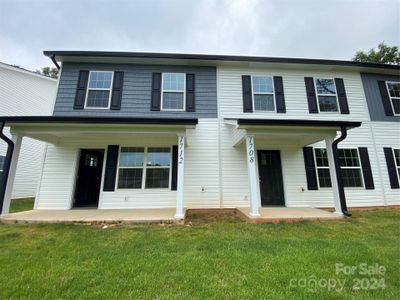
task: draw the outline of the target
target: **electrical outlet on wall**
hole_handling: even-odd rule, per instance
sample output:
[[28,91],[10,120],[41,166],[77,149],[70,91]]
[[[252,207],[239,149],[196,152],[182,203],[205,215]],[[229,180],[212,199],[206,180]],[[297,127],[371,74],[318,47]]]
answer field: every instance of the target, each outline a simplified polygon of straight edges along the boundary
[[125,196],[124,199],[125,202],[128,202],[129,201],[129,197],[127,196]]

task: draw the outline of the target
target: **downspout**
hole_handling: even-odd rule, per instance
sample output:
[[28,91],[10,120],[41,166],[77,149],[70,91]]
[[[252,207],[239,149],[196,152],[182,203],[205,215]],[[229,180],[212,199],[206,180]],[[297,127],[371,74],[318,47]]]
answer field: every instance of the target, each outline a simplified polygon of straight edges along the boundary
[[347,209],[346,199],[344,189],[342,177],[339,160],[338,153],[338,147],[337,147],[339,143],[346,139],[347,135],[347,127],[345,126],[341,126],[341,136],[335,140],[332,144],[332,151],[333,153],[336,172],[337,183],[338,187],[339,195],[341,206],[342,213],[346,216],[350,216],[352,215]]
[[53,54],[51,57],[51,59],[54,64],[58,70],[60,70],[60,66],[55,59],[55,55]]
[[3,168],[3,173],[1,177],[0,184],[0,214],[3,208],[4,200],[9,173],[12,157],[14,149],[14,142],[5,135],[4,135],[3,131],[5,124],[5,122],[1,122],[0,125],[0,139],[7,143],[8,144],[7,151]]

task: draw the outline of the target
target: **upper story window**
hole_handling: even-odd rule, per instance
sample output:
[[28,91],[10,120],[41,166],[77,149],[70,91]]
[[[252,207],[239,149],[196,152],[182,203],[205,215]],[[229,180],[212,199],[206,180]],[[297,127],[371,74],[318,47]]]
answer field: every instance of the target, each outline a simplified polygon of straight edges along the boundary
[[87,92],[85,107],[86,108],[108,109],[110,107],[111,91],[113,79],[113,71],[90,71]]
[[339,112],[336,88],[334,80],[330,79],[316,78],[315,80],[316,92],[317,93],[319,112]]
[[185,73],[162,73],[162,86],[161,109],[164,110],[185,110],[185,84],[186,86],[185,77]]
[[400,82],[386,82],[390,98],[392,107],[393,109],[394,115],[400,115]]
[[3,171],[4,167],[5,157],[0,155],[0,173]]
[[273,81],[272,77],[264,76],[252,76],[252,81],[253,101],[254,111],[275,111],[274,98],[274,94]]
[[[363,187],[363,182],[362,171],[359,156],[358,149],[338,149],[338,153],[341,170],[343,185],[345,187]],[[327,155],[327,150],[324,148],[315,148],[315,159],[318,178],[319,186],[322,187],[331,187],[331,181],[330,176],[329,165]]]

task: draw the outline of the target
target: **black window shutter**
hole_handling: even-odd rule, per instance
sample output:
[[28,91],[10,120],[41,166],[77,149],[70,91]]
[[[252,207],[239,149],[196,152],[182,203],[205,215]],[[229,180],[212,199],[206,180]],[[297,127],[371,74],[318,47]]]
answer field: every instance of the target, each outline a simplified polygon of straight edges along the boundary
[[84,107],[85,102],[87,85],[88,83],[89,71],[80,71],[78,81],[76,93],[74,105],[74,109],[83,109]]
[[274,85],[275,97],[276,101],[277,113],[286,113],[286,109],[285,102],[284,93],[283,80],[281,76],[275,76],[273,77],[274,81]]
[[307,181],[307,186],[308,190],[318,190],[318,186],[316,169],[315,166],[313,148],[311,147],[303,147],[303,154],[304,158],[306,175]]
[[195,110],[195,74],[186,74],[186,111],[189,112],[194,112]]
[[385,113],[387,116],[391,116],[395,115],[393,113],[390,97],[386,86],[386,82],[384,81],[378,81],[378,84],[380,92],[383,105]]
[[349,114],[349,110],[346,92],[345,89],[344,82],[342,78],[335,78],[335,82],[338,98],[340,109],[341,114]]
[[391,188],[394,189],[398,189],[399,187],[399,181],[396,167],[392,148],[386,148],[385,146],[384,151],[385,157],[387,166],[390,183]]
[[362,169],[364,180],[364,184],[366,189],[374,189],[374,182],[371,167],[368,153],[368,149],[365,147],[358,147],[360,158]]
[[306,91],[308,103],[309,111],[309,113],[318,113],[317,99],[315,91],[314,78],[312,77],[305,77],[304,79],[305,81]]
[[119,147],[118,145],[109,145],[108,147],[107,154],[107,158],[106,165],[105,174],[104,178],[103,191],[113,191],[115,190],[115,186],[117,171]]
[[121,108],[121,104],[122,94],[123,84],[124,72],[120,71],[115,71],[114,74],[113,85],[111,101],[110,109],[113,110],[120,110]]
[[252,99],[252,93],[251,80],[251,76],[247,75],[242,75],[242,81],[243,101],[243,112],[253,112]]
[[171,186],[171,190],[177,190],[177,184],[178,166],[178,145],[174,145],[172,149],[172,171]]
[[161,73],[153,73],[152,76],[152,86],[151,105],[151,111],[160,111],[161,99]]

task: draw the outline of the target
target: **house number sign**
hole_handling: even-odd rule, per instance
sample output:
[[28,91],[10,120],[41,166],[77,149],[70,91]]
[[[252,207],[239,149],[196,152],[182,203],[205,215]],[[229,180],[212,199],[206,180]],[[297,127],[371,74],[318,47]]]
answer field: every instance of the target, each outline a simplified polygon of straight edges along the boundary
[[254,144],[253,137],[248,137],[248,152],[249,162],[252,163],[253,163],[255,158],[254,157]]
[[184,145],[184,138],[185,137],[181,136],[179,138],[179,152],[178,159],[179,157],[178,162],[180,164],[182,164],[184,159],[183,149]]

